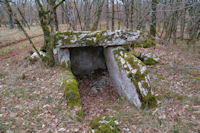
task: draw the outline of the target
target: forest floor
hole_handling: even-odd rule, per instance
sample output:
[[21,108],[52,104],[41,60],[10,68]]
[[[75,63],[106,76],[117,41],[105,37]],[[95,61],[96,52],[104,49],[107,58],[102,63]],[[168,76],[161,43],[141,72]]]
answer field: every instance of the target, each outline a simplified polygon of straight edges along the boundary
[[[106,72],[99,76],[94,75],[93,81],[88,77],[79,81],[81,98],[84,110],[84,116],[81,122],[68,107],[61,88],[64,70],[60,65],[53,68],[45,68],[38,62],[34,63],[30,63],[28,58],[32,49],[27,41],[22,37],[17,37],[18,31],[12,31],[0,29],[0,132],[18,132],[22,133],[29,132],[70,132],[91,132],[89,124],[96,116],[105,115],[111,115],[116,117],[120,122],[120,128],[121,132],[161,132],[159,133],[168,132],[200,132],[200,52],[199,54],[200,46],[192,46],[188,47],[180,42],[178,45],[163,45],[157,44],[155,48],[135,48],[136,53],[152,53],[160,58],[160,63],[153,66],[148,66],[151,78],[151,82],[158,100],[158,105],[153,109],[141,111],[137,109],[124,98],[119,97],[110,84],[104,82],[109,80]],[[30,32],[32,38],[38,48],[43,45],[43,39],[39,30],[35,26],[34,32]],[[104,84],[103,92],[97,95],[90,93],[91,87],[98,82],[98,85],[102,79]]]

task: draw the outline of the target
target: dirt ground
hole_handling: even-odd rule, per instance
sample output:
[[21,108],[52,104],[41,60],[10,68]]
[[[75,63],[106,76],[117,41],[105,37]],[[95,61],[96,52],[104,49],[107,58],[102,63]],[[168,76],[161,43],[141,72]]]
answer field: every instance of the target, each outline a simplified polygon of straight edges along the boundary
[[[148,66],[151,78],[151,84],[153,87],[158,100],[158,104],[156,108],[148,110],[138,110],[124,98],[118,96],[114,89],[109,83],[109,79],[107,74],[103,72],[103,75],[90,79],[90,77],[85,77],[83,80],[79,81],[81,98],[81,102],[84,110],[84,116],[82,121],[75,116],[74,112],[67,107],[67,103],[63,95],[63,90],[61,89],[63,74],[66,70],[59,66],[52,68],[45,68],[38,62],[32,64],[27,59],[30,55],[29,51],[32,50],[28,42],[20,38],[10,42],[8,41],[4,42],[5,37],[1,33],[0,38],[1,43],[0,44],[0,132],[18,132],[22,133],[29,132],[56,132],[75,132],[79,133],[86,132],[91,132],[89,125],[90,122],[94,117],[107,114],[114,116],[120,121],[120,132],[130,132],[149,133],[156,132],[160,133],[167,132],[187,132],[200,133],[200,80],[197,78],[200,77],[200,60],[199,47],[186,46],[180,43],[179,45],[163,45],[157,44],[156,48],[150,48],[146,49],[142,48],[136,48],[135,53],[152,53],[160,58],[160,63],[153,66]],[[99,85],[100,81],[103,81],[103,91],[96,94],[91,93],[91,88],[97,84]],[[33,40],[39,48],[43,43],[43,36],[37,36],[33,35]],[[11,36],[11,32],[7,33]]]

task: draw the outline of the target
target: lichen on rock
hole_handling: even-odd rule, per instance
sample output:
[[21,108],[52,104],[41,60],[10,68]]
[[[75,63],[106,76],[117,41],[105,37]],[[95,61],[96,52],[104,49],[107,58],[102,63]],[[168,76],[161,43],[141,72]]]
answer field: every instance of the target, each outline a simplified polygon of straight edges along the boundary
[[118,133],[120,131],[119,128],[119,122],[116,118],[112,116],[107,115],[105,116],[97,117],[90,123],[90,127],[94,130],[95,133]]
[[148,53],[149,54],[141,54],[140,57],[144,63],[144,64],[149,65],[153,65],[159,63],[159,58],[152,54]]
[[59,46],[60,47],[74,47],[93,46],[103,46],[105,47],[115,45],[135,44],[145,42],[145,39],[143,35],[140,31],[122,30],[117,30],[115,31],[97,31],[93,32],[87,31],[72,31],[58,32],[54,35],[55,45]]
[[[29,61],[33,63],[34,62],[40,59],[39,55],[36,53],[38,52],[34,52],[28,59]],[[46,53],[42,51],[39,51],[39,54],[43,57],[47,57]]]
[[135,44],[134,47],[138,47],[149,48],[155,46],[157,44],[155,42],[147,40],[148,41],[143,42],[145,43]]
[[135,87],[140,101],[141,103],[141,108],[143,109],[147,107],[150,108],[156,106],[156,99],[152,90],[150,83],[150,79],[146,65],[139,60],[139,59],[132,55],[130,53],[123,49],[118,49],[113,51],[114,56],[116,61],[117,61],[119,67],[126,73],[128,78],[130,79],[132,83]]

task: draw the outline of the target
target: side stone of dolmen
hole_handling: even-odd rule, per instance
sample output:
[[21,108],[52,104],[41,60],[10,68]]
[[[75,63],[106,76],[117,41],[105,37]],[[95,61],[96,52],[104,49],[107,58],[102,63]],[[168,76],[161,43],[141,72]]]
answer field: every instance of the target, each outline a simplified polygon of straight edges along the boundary
[[155,106],[156,104],[156,100],[150,84],[150,80],[147,68],[141,61],[134,56],[132,55],[121,47],[113,48],[114,47],[110,47],[105,49],[105,56],[108,70],[111,78],[114,83],[115,87],[120,95],[125,95],[129,101],[137,107],[140,108],[144,109],[146,107],[151,108]]

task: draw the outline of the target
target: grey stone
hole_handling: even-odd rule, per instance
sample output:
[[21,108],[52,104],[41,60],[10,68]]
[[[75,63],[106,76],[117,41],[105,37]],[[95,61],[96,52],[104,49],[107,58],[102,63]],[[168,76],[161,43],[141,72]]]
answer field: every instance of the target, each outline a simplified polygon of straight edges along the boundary
[[[88,31],[69,31],[58,33],[56,33],[57,42],[56,43],[57,46],[55,47],[62,48],[83,47],[92,46],[104,46],[102,47],[116,46],[127,45],[141,43],[145,42],[146,40],[141,31],[137,30],[136,31],[128,30],[117,30],[115,31],[96,31],[92,32]],[[66,43],[63,43],[64,42]]]
[[6,133],[13,133],[13,131],[9,130],[7,130]]
[[94,93],[98,93],[99,92],[103,93],[103,88],[97,86],[93,86],[91,89]]
[[17,115],[17,113],[15,113],[11,112],[10,115],[10,117],[16,117]]
[[70,51],[71,66],[72,72],[76,75],[81,75],[93,73],[95,70],[102,69],[106,69],[105,61],[103,53],[103,47],[85,47],[83,48],[73,48],[69,49]]
[[116,61],[115,60],[114,56],[113,51],[117,49],[121,49],[121,47],[113,48],[114,47],[109,47],[104,50],[105,54],[105,57],[108,70],[115,89],[117,89],[120,96],[125,95],[131,103],[138,107],[142,106],[141,105],[141,101],[139,99],[138,95],[136,91],[136,87],[132,84],[131,80],[127,77],[127,73],[119,67]]
[[[65,64],[67,68],[70,67],[70,56],[69,49],[59,49],[58,52],[58,62],[61,64],[65,63]],[[69,65],[69,66],[68,67],[68,65]]]
[[[129,53],[123,53],[123,48],[121,47],[114,48],[112,47],[111,47],[104,49],[106,62],[109,73],[114,85],[114,88],[116,88],[119,94],[119,95],[123,95],[126,96],[129,101],[136,106],[136,107],[141,108],[142,104],[141,98],[145,97],[148,94],[153,95],[153,93],[149,82],[149,78],[147,69],[145,65],[138,59]],[[133,75],[136,74],[136,73],[144,78],[139,80],[135,77],[128,76],[129,74]],[[132,60],[133,63],[134,61],[134,65],[130,64],[126,59]],[[121,50],[118,54],[115,55],[114,52],[118,51]],[[145,87],[143,86],[144,82],[147,87]],[[139,94],[137,90],[137,89],[139,89]],[[135,85],[136,83],[137,85],[137,86]],[[140,99],[139,97],[140,95]]]

